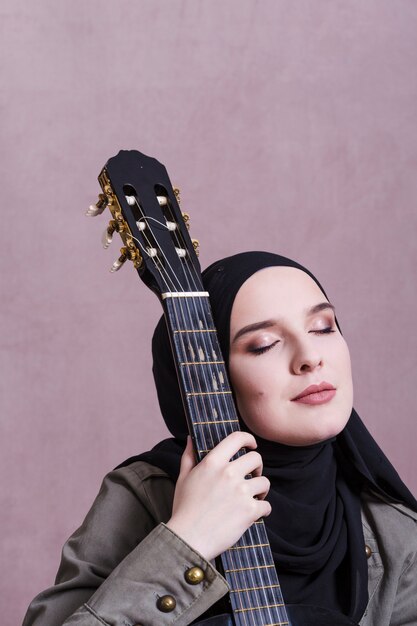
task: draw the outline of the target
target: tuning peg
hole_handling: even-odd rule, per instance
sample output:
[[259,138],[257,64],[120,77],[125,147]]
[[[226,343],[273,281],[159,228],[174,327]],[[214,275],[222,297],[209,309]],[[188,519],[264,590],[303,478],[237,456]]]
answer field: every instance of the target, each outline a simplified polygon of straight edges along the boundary
[[168,200],[166,196],[161,195],[157,195],[157,199],[160,206],[166,206],[168,202]]
[[192,239],[192,243],[196,256],[199,257],[199,241],[196,239]]
[[113,273],[121,269],[121,268],[126,261],[128,257],[128,252],[127,248],[124,247],[120,249],[121,256],[120,254],[120,256],[113,264],[110,269],[110,272]]
[[190,226],[190,218],[189,214],[185,213],[182,213],[182,217],[186,226],[187,230],[189,230]]
[[175,196],[178,203],[179,206],[181,203],[180,193],[180,189],[177,187],[173,187],[173,191]]
[[96,204],[94,204],[90,205],[86,213],[87,216],[96,216],[102,213],[106,207],[108,203],[108,199],[106,195],[104,194],[99,194],[98,200]]
[[110,246],[110,245],[112,241],[114,232],[119,229],[116,221],[115,220],[111,220],[108,226],[103,233],[102,238],[102,244],[105,250],[106,249]]

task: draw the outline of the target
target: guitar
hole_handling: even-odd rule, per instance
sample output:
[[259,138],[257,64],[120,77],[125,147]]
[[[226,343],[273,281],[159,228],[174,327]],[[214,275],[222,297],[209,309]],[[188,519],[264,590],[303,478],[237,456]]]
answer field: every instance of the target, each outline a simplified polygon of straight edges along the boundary
[[[179,191],[173,189],[164,166],[154,159],[133,150],[123,151],[108,161],[98,177],[102,190],[97,203],[89,208],[86,215],[95,216],[109,208],[112,218],[103,235],[103,245],[108,248],[115,232],[119,233],[124,245],[110,271],[118,271],[126,261],[130,260],[143,281],[160,299],[165,315],[189,429],[198,462],[229,433],[239,429],[239,421],[211,313],[208,294],[203,287],[196,250],[197,243],[191,240],[188,233],[188,216],[181,214],[178,201]],[[236,543],[221,555],[223,572],[230,588],[231,614],[209,618],[199,622],[199,626],[355,626],[351,619],[317,607],[285,605],[263,521],[258,519]],[[246,451],[242,450],[234,458],[243,455]]]

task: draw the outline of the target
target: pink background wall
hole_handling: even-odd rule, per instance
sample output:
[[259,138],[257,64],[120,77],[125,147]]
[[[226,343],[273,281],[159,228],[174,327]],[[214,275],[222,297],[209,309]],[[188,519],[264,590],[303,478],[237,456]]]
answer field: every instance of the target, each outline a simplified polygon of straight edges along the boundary
[[83,212],[99,191],[96,178],[104,162],[122,147],[140,149],[165,163],[173,181],[182,187],[182,208],[192,213],[192,235],[200,238],[202,264],[244,249],[271,249],[296,258],[317,273],[338,309],[340,321],[351,347],[356,387],[356,407],[408,484],[417,491],[415,388],[417,359],[416,309],[417,87],[417,4],[412,0],[237,0],[103,1],[3,0],[1,7],[2,87],[1,101],[2,151],[2,311],[1,514],[3,626],[19,624],[31,596],[53,581],[62,542],[81,521],[105,473],[128,456],[146,449],[167,434],[160,420],[150,370],[150,338],[160,307],[128,266],[116,276],[107,273],[117,250],[103,252],[99,242],[106,218],[86,219]]

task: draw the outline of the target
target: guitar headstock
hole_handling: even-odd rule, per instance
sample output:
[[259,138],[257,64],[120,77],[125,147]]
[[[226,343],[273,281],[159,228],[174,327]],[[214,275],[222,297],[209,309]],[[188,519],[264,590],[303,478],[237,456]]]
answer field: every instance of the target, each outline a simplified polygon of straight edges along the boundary
[[105,248],[110,246],[114,233],[119,233],[124,245],[120,251],[120,255],[111,268],[112,272],[119,270],[127,259],[132,261],[140,276],[149,287],[159,295],[168,292],[188,292],[201,291],[200,268],[197,256],[198,242],[190,239],[188,232],[188,215],[182,214],[179,205],[179,190],[173,189],[165,167],[158,161],[135,150],[127,151],[123,150],[107,161],[98,178],[102,190],[97,203],[88,209],[87,214],[91,216],[100,215],[108,206],[112,217],[103,235],[102,243]]

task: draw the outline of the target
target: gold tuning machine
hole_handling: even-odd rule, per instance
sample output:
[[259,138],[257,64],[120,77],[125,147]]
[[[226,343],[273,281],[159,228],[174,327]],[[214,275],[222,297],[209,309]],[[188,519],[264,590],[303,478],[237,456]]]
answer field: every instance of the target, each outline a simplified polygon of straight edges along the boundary
[[181,202],[180,193],[180,189],[177,187],[173,187],[173,191],[178,204],[180,207]]
[[119,271],[129,257],[128,249],[126,247],[122,247],[120,250],[120,258],[116,259],[112,266],[111,265],[110,272],[113,273]]
[[183,211],[182,216],[182,217],[188,231],[190,228],[190,217],[188,213],[184,213]]
[[95,216],[101,214],[108,206],[112,218],[109,223],[102,236],[102,244],[106,250],[111,244],[115,232],[119,233],[124,245],[120,250],[120,255],[114,262],[110,269],[112,273],[119,271],[127,260],[132,260],[135,269],[139,269],[143,261],[139,248],[136,244],[127,221],[124,218],[120,204],[118,199],[112,188],[109,178],[105,169],[103,169],[99,177],[99,182],[104,192],[99,194],[98,200],[96,204],[92,204],[87,211],[87,216]]
[[107,249],[110,245],[112,241],[114,232],[119,230],[118,227],[118,222],[115,221],[117,220],[111,220],[108,226],[103,233],[102,238],[102,242],[104,249]]
[[140,268],[142,262],[142,258],[138,249],[135,245],[132,237],[130,233],[122,234],[122,238],[126,245],[120,249],[120,255],[118,259],[116,259],[110,269],[110,272],[113,273],[120,270],[121,268],[127,260],[131,260],[133,264],[136,269]]
[[192,243],[195,253],[198,258],[199,255],[199,241],[196,239],[192,239]]
[[99,195],[98,200],[95,204],[91,204],[87,210],[86,215],[89,216],[93,216],[93,217],[101,214],[109,203],[109,199],[106,194],[102,193],[100,194]]

